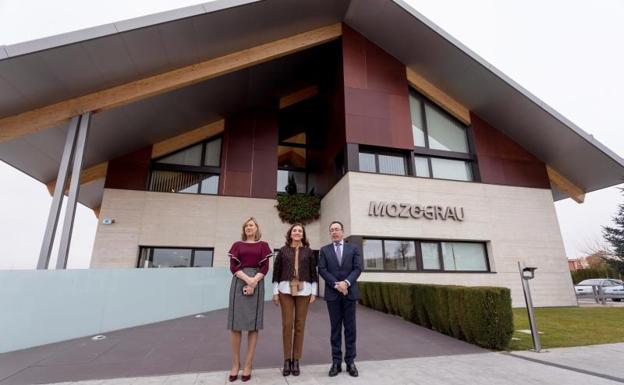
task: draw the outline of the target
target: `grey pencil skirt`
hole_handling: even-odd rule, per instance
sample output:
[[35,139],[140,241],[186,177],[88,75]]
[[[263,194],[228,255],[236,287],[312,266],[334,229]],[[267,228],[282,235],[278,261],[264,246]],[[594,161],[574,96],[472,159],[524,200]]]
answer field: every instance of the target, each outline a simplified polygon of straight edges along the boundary
[[[263,326],[264,292],[264,279],[258,283],[253,295],[247,296],[242,293],[245,282],[233,276],[231,283],[229,298],[228,319],[227,329],[235,331],[252,331],[261,330]],[[242,271],[246,274],[253,277],[258,272],[258,268],[243,268]]]

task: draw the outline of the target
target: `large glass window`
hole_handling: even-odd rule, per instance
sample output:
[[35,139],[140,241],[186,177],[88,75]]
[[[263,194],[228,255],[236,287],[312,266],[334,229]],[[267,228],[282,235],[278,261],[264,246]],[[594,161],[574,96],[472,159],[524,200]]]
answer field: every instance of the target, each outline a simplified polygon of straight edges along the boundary
[[405,164],[405,159],[401,156],[388,155],[378,154],[379,172],[384,174],[405,175],[407,174]]
[[359,170],[363,172],[377,172],[376,161],[375,157],[376,158],[375,154],[369,153],[359,153]]
[[412,128],[413,135],[414,141],[414,145],[424,147],[426,146],[423,113],[423,109],[422,102],[418,99],[410,95],[409,101],[411,114]]
[[163,247],[144,247],[140,247],[139,256],[137,267],[142,268],[161,268],[184,267],[213,267],[214,250],[211,248],[185,248]]
[[359,171],[366,172],[370,172],[395,175],[407,175],[407,170],[405,158],[404,156],[397,154],[366,152],[359,152]]
[[484,272],[489,271],[485,244],[481,242],[451,242],[416,240],[374,239],[363,239],[364,270],[375,271],[446,271],[450,272],[457,271]]
[[201,166],[201,160],[202,154],[203,144],[199,144],[175,153],[156,160],[155,163],[164,164],[184,165],[191,166]]
[[[299,135],[299,140],[292,139],[292,145],[278,145],[278,159],[277,192],[286,192],[286,187],[290,179],[293,178],[297,188],[298,193],[307,193],[307,172],[306,168],[307,164],[306,160],[307,154],[305,144],[306,135]],[[303,141],[304,143],[297,143]]]
[[217,194],[219,182],[221,150],[221,137],[194,145],[152,161],[149,187],[149,191],[201,194]]
[[427,129],[429,148],[434,149],[457,152],[468,153],[468,146],[466,128],[454,119],[443,112],[438,108],[426,103],[425,106],[425,112],[427,120]]
[[384,240],[384,247],[385,251],[384,256],[384,270],[416,270],[417,267],[415,249],[413,241],[403,240]]
[[382,240],[365,239],[363,242],[364,270],[383,270],[383,255]]
[[440,270],[441,264],[440,266],[439,250],[437,242],[421,242],[420,244],[422,256],[422,265],[424,270]]
[[306,178],[306,172],[301,171],[278,170],[277,179],[277,192],[286,192],[286,187],[289,181],[292,177],[297,187],[297,192],[301,193],[306,192],[306,185],[307,187]]
[[415,171],[415,175],[421,177],[430,177],[429,163],[429,159],[425,157],[416,156],[415,158],[414,156],[415,165],[414,169]]
[[447,179],[467,181],[473,180],[472,169],[470,163],[465,161],[440,158],[430,158],[431,166],[434,178],[443,179]]
[[443,242],[442,242],[441,246],[444,264],[444,269],[449,271],[453,270],[462,271],[487,271],[487,265],[485,257],[485,249],[483,244],[477,243]]
[[410,88],[410,105],[414,146],[414,168],[416,176],[455,180],[470,181],[474,180],[473,169],[474,163],[469,144],[467,127],[414,90]]

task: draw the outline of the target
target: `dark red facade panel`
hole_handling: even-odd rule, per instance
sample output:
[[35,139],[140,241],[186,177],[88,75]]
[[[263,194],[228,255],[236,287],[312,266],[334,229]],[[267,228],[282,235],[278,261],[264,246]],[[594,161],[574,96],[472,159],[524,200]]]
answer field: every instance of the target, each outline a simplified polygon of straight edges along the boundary
[[410,119],[408,86],[405,67],[402,63],[369,41],[363,36],[343,23],[343,36],[342,40],[345,112],[345,122],[346,142],[392,148],[413,149],[413,141]]
[[545,164],[511,139],[476,115],[471,112],[471,118],[480,176],[483,183],[499,184],[524,187],[551,188]]
[[146,190],[148,182],[149,176],[151,158],[152,146],[149,146],[109,161],[105,184],[105,188],[125,189],[136,190]]
[[277,123],[277,111],[261,109],[251,109],[226,119],[224,137],[221,188],[221,195],[263,198],[275,198],[277,186],[277,146],[278,138]]

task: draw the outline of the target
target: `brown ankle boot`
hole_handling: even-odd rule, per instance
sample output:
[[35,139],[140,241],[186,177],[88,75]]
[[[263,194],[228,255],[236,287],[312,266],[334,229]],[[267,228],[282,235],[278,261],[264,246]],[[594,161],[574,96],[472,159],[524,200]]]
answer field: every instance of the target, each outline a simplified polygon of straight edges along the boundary
[[292,359],[292,364],[291,368],[293,376],[299,376],[300,374],[299,360],[295,359],[293,361]]
[[292,368],[292,361],[289,359],[285,359],[284,362],[283,373],[282,371],[283,376],[288,376],[291,374]]

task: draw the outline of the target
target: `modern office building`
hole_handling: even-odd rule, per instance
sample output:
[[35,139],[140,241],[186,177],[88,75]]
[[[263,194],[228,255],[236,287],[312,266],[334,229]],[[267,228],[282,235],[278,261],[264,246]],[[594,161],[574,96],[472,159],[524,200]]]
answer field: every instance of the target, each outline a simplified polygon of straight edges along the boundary
[[532,287],[536,306],[576,305],[554,203],[562,198],[582,202],[586,193],[620,183],[624,170],[621,158],[401,1],[276,0],[250,1],[219,1],[0,48],[0,159],[48,185],[52,194],[64,192],[56,183],[72,149],[84,158],[80,179],[68,188],[70,197],[79,190],[78,201],[93,209],[99,220],[91,262],[91,268],[198,267],[228,266],[227,248],[240,237],[242,223],[249,215],[258,219],[264,238],[275,248],[282,246],[287,225],[279,220],[275,199],[292,175],[301,194],[313,191],[322,197],[320,219],[307,225],[307,234],[315,250],[328,241],[328,224],[335,219],[343,222],[349,241],[361,245],[365,270],[360,280],[511,287],[514,306],[523,304],[518,261],[538,268]]

